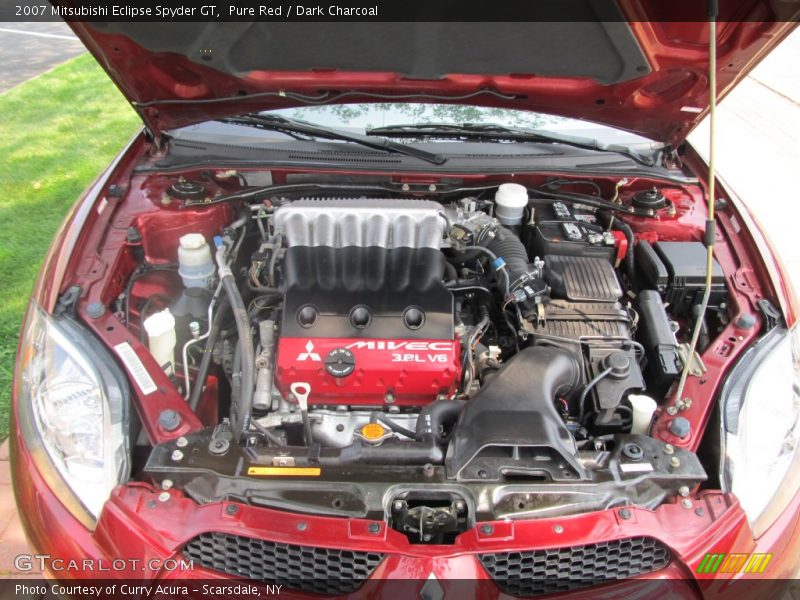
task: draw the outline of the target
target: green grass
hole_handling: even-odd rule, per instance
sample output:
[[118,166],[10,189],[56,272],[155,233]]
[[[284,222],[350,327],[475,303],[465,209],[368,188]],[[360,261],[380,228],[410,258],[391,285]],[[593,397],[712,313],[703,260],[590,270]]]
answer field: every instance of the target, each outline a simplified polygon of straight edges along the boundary
[[32,286],[52,237],[63,217],[79,195],[103,169],[141,125],[138,117],[95,61],[86,53],[0,95],[0,284],[0,441],[7,435],[13,370],[18,332]]

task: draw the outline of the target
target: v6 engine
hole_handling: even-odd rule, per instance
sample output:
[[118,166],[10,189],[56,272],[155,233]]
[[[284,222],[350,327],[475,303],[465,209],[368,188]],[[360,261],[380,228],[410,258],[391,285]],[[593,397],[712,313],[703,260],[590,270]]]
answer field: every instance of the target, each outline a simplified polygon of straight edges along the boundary
[[310,389],[309,403],[317,405],[380,405],[417,406],[454,393],[460,378],[460,344],[455,337],[453,296],[443,284],[446,260],[439,248],[447,227],[442,206],[434,202],[394,200],[344,200],[300,200],[281,207],[275,212],[275,232],[287,242],[282,264],[285,283],[284,306],[277,349],[275,384],[284,397],[290,394],[292,383],[304,382]]

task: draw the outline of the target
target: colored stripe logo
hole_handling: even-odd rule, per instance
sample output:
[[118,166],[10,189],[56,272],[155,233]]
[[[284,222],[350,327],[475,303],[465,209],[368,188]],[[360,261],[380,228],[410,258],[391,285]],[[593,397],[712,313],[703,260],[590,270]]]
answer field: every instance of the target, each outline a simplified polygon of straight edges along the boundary
[[713,574],[722,573],[726,574],[741,573],[759,574],[764,573],[772,557],[772,554],[764,553],[755,553],[751,554],[741,553],[733,553],[729,554],[721,553],[707,553],[696,570],[698,574]]

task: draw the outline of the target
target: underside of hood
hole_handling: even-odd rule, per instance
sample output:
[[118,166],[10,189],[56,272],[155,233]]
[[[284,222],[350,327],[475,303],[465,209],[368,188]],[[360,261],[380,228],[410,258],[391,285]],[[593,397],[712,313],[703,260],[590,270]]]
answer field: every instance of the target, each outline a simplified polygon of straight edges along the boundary
[[[681,21],[670,3],[642,0],[622,4],[585,1],[586,21],[463,23],[247,22],[181,23],[145,22],[73,22],[69,24],[132,103],[154,135],[173,128],[241,113],[314,104],[391,101],[456,103],[522,109],[586,120],[619,128],[674,145],[681,142],[708,109],[708,23],[700,21]],[[718,25],[718,95],[722,98],[745,74],[795,27],[795,22],[777,21],[768,1],[739,0],[726,5]]]

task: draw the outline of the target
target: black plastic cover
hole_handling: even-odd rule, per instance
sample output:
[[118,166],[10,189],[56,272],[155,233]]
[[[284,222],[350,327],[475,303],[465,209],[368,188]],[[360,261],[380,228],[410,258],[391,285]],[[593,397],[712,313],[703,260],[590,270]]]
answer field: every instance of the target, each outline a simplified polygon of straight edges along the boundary
[[[639,242],[637,249],[637,256],[647,286],[657,290],[662,293],[664,301],[670,305],[672,313],[678,315],[688,315],[692,305],[698,302],[705,287],[706,279],[707,252],[705,246],[699,242],[672,242],[658,241],[652,248],[656,256],[650,252],[645,242]],[[719,263],[714,259],[712,271],[710,306],[717,306],[726,296],[725,276]],[[668,277],[665,285],[664,281],[664,269]]]
[[542,322],[534,321],[530,322],[530,330],[534,333],[569,338],[577,340],[584,339],[612,340],[623,341],[630,339],[630,316],[623,306],[618,302],[611,303],[597,302],[571,302],[559,299],[551,301],[545,308],[545,318]]
[[666,266],[656,252],[652,244],[645,240],[640,240],[636,245],[635,250],[636,264],[642,279],[648,286],[662,294],[666,293],[667,288],[669,284],[669,274]]
[[648,361],[647,369],[648,373],[647,381],[650,388],[654,388],[663,393],[674,381],[680,374],[683,364],[678,352],[678,347],[667,316],[661,296],[654,290],[642,290],[638,297],[638,309],[640,317],[638,339],[645,349]]
[[[597,406],[601,412],[599,420],[607,420],[628,392],[632,390],[641,390],[645,388],[645,384],[642,373],[633,350],[622,350],[615,346],[599,344],[589,345],[589,361],[592,366],[590,375],[594,377],[612,367],[611,373],[602,379],[594,386],[593,395]],[[604,410],[607,414],[602,414]]]
[[[353,246],[344,248],[295,246],[287,249],[283,263],[286,290],[281,335],[291,337],[365,338],[406,339],[454,339],[453,295],[443,285],[445,258],[438,249],[362,247]],[[409,308],[422,312],[421,319],[408,324],[404,315]]]
[[622,295],[622,289],[611,262],[607,259],[582,256],[554,255],[547,255],[545,259],[545,279],[552,289],[551,295],[555,298],[564,298],[571,301],[598,302],[616,302]]
[[445,464],[448,477],[463,480],[497,480],[506,477],[561,481],[587,478],[585,468],[578,462],[576,442],[557,413],[554,402],[557,396],[569,394],[580,383],[580,369],[572,353],[559,348],[544,346],[534,346],[523,349],[508,362],[464,407],[450,443]]

